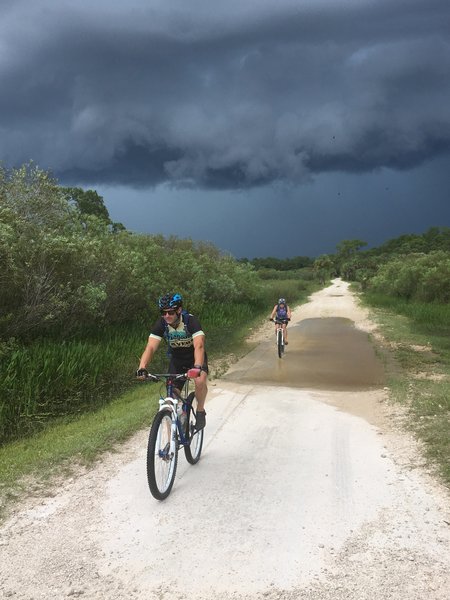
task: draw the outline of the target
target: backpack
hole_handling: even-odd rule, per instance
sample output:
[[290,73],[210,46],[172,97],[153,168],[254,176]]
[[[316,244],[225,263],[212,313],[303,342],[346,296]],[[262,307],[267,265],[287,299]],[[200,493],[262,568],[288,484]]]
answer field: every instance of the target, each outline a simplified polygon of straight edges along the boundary
[[[168,325],[164,319],[164,339],[166,340],[168,348],[167,351],[167,357],[171,357],[172,354],[171,349],[169,343],[169,329]],[[191,315],[190,314],[187,310],[183,309],[181,313],[181,317],[184,327],[186,334],[187,332],[187,326]]]
[[[287,304],[284,304],[284,309],[280,309],[280,305],[278,303],[277,307],[276,314],[278,318],[282,319],[286,319],[288,314],[288,308]],[[280,311],[282,313],[284,313],[284,315],[280,315]]]

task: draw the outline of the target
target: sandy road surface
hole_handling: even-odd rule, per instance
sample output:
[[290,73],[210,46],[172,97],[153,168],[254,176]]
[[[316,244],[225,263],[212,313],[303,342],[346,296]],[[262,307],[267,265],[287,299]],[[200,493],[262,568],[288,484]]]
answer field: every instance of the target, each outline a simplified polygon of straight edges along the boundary
[[289,347],[281,362],[276,356],[271,324],[256,337],[261,343],[211,389],[204,452],[199,465],[189,466],[182,455],[173,492],[163,504],[149,495],[145,478],[146,431],[134,436],[119,453],[109,456],[93,470],[64,483],[54,496],[27,501],[0,529],[0,595],[18,600],[67,597],[154,600],[214,598],[218,600],[265,599],[448,599],[450,587],[450,514],[447,494],[419,467],[410,466],[420,458],[412,440],[395,426],[397,416],[384,400],[383,375],[366,333],[372,326],[363,311],[356,306],[345,284],[336,280],[332,286],[314,295],[311,302],[295,311],[289,330]]

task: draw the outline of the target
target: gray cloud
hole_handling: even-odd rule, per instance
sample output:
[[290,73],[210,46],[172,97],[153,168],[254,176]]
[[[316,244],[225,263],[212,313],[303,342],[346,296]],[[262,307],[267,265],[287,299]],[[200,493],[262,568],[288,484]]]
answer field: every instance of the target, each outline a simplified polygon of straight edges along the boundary
[[41,0],[35,5],[20,0],[1,4],[0,25],[0,158],[7,164],[19,164],[31,158],[66,181],[144,186],[170,181],[181,186],[227,189],[251,187],[276,181],[303,182],[324,171],[367,172],[383,166],[403,170],[450,151],[450,5],[447,0],[306,0],[300,4],[293,0],[231,1],[219,7],[207,0],[193,2],[134,0],[126,3],[103,0],[97,3]]

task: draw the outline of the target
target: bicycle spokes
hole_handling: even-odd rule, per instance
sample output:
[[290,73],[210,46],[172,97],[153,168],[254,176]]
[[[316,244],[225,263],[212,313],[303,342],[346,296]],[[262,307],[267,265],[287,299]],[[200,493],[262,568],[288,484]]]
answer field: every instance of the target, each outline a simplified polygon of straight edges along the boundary
[[[193,391],[186,398],[184,393],[179,393],[167,387],[166,390],[173,392],[166,397],[162,396],[159,402],[160,407],[153,421],[149,436],[147,451],[147,475],[149,487],[152,494],[157,500],[164,500],[170,493],[175,479],[178,459],[178,451],[180,446],[184,447],[186,458],[191,464],[195,464],[199,461],[202,449],[204,430],[195,430],[197,402]],[[152,375],[153,380],[174,380],[180,377],[169,374]]]
[[178,453],[178,447],[173,443],[172,428],[172,415],[170,410],[162,410],[157,413],[150,432],[147,453],[147,471],[148,481],[151,492],[154,497],[161,500],[167,497],[171,490],[175,477],[177,465]]

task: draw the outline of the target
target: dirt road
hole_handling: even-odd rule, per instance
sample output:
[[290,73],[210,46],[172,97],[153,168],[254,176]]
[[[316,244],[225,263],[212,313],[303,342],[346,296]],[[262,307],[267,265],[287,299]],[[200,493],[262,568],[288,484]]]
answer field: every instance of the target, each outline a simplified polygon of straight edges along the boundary
[[448,496],[419,466],[420,456],[413,440],[398,428],[399,413],[388,405],[383,384],[384,373],[366,333],[374,327],[356,304],[345,284],[336,279],[332,286],[314,295],[311,302],[295,311],[289,329],[289,345],[284,359],[277,359],[272,324],[254,336],[259,345],[213,386],[208,401],[204,453],[198,466],[188,466],[182,455],[172,495],[163,504],[150,497],[145,478],[146,431],[138,434],[117,453],[108,457],[93,470],[64,483],[54,496],[27,501],[0,529],[0,595],[18,600],[76,597],[115,600],[272,599],[344,600],[447,599],[450,588],[450,516]]

